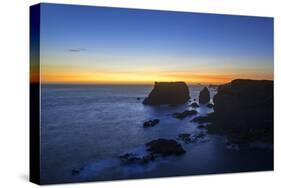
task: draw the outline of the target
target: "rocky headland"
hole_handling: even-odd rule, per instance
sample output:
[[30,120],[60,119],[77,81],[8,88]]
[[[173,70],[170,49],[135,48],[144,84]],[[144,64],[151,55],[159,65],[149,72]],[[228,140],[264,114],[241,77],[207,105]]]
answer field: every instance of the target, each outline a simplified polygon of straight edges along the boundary
[[273,81],[265,80],[248,80],[238,79],[230,82],[230,83],[219,86],[217,94],[214,97],[214,113],[210,114],[206,117],[197,117],[192,120],[195,122],[202,123],[207,122],[211,123],[206,126],[209,133],[216,133],[228,136],[229,142],[241,144],[245,143],[260,142],[273,143]]

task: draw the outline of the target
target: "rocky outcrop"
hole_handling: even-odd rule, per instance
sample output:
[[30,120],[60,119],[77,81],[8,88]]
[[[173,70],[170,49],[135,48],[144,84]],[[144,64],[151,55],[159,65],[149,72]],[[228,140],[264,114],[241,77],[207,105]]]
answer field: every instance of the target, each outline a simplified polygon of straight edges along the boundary
[[192,108],[198,108],[199,107],[198,103],[194,102],[190,105]]
[[135,163],[143,164],[147,163],[156,159],[156,156],[154,154],[150,153],[147,154],[142,156],[143,155],[139,155],[135,153],[126,153],[124,154],[119,156],[119,157],[124,164],[128,164]]
[[201,104],[205,104],[209,103],[210,99],[210,93],[207,87],[205,87],[200,91],[199,98],[199,103]]
[[217,94],[214,97],[214,104],[215,104],[214,108],[215,112],[219,113],[230,114],[241,114],[245,112],[253,111],[256,113],[260,112],[261,110],[265,112],[273,112],[273,81],[263,80],[246,80],[238,79],[231,82],[227,84],[219,86]]
[[184,141],[186,143],[190,143],[192,141],[191,136],[191,134],[187,133],[182,133],[178,135],[178,139]]
[[[229,141],[237,143],[246,143],[258,141],[261,142],[273,143],[273,81],[265,80],[245,80],[239,79],[218,87],[218,93],[214,97],[214,113],[211,119],[209,118],[213,123],[207,126],[208,132],[219,133],[229,136]],[[206,118],[197,119],[194,121],[199,121],[206,120]]]
[[183,82],[155,82],[154,88],[153,89],[150,93],[148,97],[144,99],[143,104],[150,105],[158,105],[165,104],[174,105],[183,104],[187,102],[190,99],[189,90],[188,86]]
[[209,103],[205,106],[209,108],[213,108],[214,105],[211,103]]
[[154,119],[152,120],[146,121],[143,123],[143,127],[152,127],[159,123],[161,121],[158,119]]
[[72,173],[73,176],[78,175],[80,174],[83,169],[83,167],[79,168],[81,169],[72,169],[71,173]]
[[213,121],[214,119],[214,113],[210,113],[212,114],[207,114],[207,116],[199,116],[192,119],[191,122],[202,123],[209,123]]
[[202,141],[205,136],[205,134],[201,132],[197,134],[195,134],[183,133],[178,135],[178,139],[188,144],[189,143],[194,143],[200,141]]
[[161,139],[154,140],[146,144],[147,150],[153,154],[159,154],[164,156],[171,155],[181,155],[185,153],[185,151],[181,145],[181,144],[174,140],[170,139],[166,139],[160,138]]
[[159,139],[153,140],[149,142],[145,145],[146,149],[145,153],[141,152],[127,152],[123,154],[120,155],[119,158],[123,164],[145,164],[149,162],[153,161],[159,157],[163,156],[176,155],[181,155],[185,153],[185,151],[181,145],[181,144],[174,140],[170,139],[165,139],[161,138]]
[[195,110],[185,110],[184,112],[176,113],[173,114],[173,118],[174,117],[178,119],[183,119],[187,117],[188,116],[196,115],[198,112]]

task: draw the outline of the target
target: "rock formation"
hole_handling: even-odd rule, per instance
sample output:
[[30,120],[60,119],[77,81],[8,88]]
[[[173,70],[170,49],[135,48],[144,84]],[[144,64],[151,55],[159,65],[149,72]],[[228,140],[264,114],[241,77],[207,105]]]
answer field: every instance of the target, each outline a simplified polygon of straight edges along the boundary
[[198,103],[194,102],[190,105],[192,108],[198,108],[199,107]]
[[196,118],[192,121],[199,122],[209,121],[213,123],[206,127],[209,132],[227,135],[230,142],[240,143],[261,142],[273,143],[273,81],[265,80],[245,80],[239,79],[218,87],[218,92],[214,97],[214,113],[206,117]]
[[165,139],[161,138],[159,139],[153,140],[149,142],[145,145],[146,149],[146,152],[144,153],[127,152],[119,156],[119,158],[123,164],[145,164],[149,162],[153,161],[159,157],[163,156],[176,155],[181,155],[185,153],[185,151],[182,146],[181,144],[174,140],[170,139]]
[[147,150],[154,154],[159,154],[164,156],[171,155],[180,155],[185,153],[185,151],[181,145],[176,141],[171,139],[167,139],[159,138],[161,139],[154,140],[146,144],[147,148]]
[[210,99],[210,93],[207,87],[205,87],[200,91],[199,98],[199,103],[201,104],[205,104],[209,103]]
[[198,112],[195,110],[185,110],[184,112],[176,113],[173,114],[173,118],[174,117],[178,119],[183,119],[187,117],[188,116],[196,115]]
[[143,127],[152,127],[159,123],[161,121],[158,119],[154,119],[152,120],[146,121],[143,123]]
[[156,159],[156,156],[153,155],[155,154],[149,153],[145,155],[141,155],[134,153],[126,153],[124,154],[119,156],[119,157],[124,164],[129,164],[134,163],[143,164],[147,163]]
[[178,135],[178,139],[186,143],[194,143],[200,141],[202,141],[205,136],[205,134],[201,132],[197,134],[182,133]]
[[231,114],[233,115],[238,114],[245,114],[245,112],[252,114],[253,112],[255,113],[262,112],[261,115],[267,114],[271,114],[273,111],[273,81],[263,80],[246,80],[238,79],[231,82],[227,84],[219,86],[218,92],[214,97],[214,105],[215,103],[214,109],[216,113]]
[[165,104],[174,105],[183,104],[187,102],[190,99],[189,90],[188,86],[183,82],[155,82],[154,88],[153,89],[150,93],[148,97],[144,99],[143,104],[150,105],[158,105]]
[[206,106],[209,108],[213,108],[214,105],[212,103],[208,103]]

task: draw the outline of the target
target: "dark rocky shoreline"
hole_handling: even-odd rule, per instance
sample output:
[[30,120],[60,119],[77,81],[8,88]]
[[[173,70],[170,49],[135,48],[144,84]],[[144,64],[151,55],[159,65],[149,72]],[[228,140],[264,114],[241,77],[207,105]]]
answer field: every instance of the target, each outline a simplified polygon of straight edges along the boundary
[[[199,95],[199,103],[205,105],[210,108],[214,108],[214,112],[205,117],[197,117],[192,120],[193,122],[202,123],[209,123],[204,127],[200,127],[207,129],[209,133],[225,135],[231,143],[243,143],[260,142],[273,143],[273,81],[267,80],[236,79],[229,83],[218,86],[217,93],[213,99],[214,104],[210,103],[210,96],[208,88],[205,86]],[[176,104],[185,103],[190,99],[188,87],[184,82],[168,82],[160,83],[156,82],[154,88],[147,98],[142,102],[145,104],[155,105],[164,104]],[[197,111],[193,110],[185,110],[187,111],[174,113],[173,117],[180,119],[197,114]],[[200,107],[197,103],[193,102],[190,106],[194,108]]]
[[[210,93],[207,87],[203,88],[199,95],[199,101],[200,105],[204,105],[208,108],[214,108],[214,112],[204,116],[199,116],[192,119],[191,122],[199,123],[198,129],[206,129],[208,133],[224,135],[228,138],[228,143],[241,144],[247,144],[256,142],[273,143],[273,81],[257,80],[244,80],[238,79],[226,84],[218,86],[217,94],[213,97],[214,104],[210,103]],[[151,105],[168,104],[172,105],[190,102],[190,107],[195,108],[199,107],[198,103],[190,101],[188,86],[184,82],[166,83],[157,83],[156,81],[155,86],[147,98],[142,103]],[[145,144],[148,153],[142,157],[134,153],[127,153],[119,157],[124,163],[147,163],[154,160],[159,156],[176,155],[182,155],[186,152],[176,140],[161,138],[149,142]],[[206,136],[202,131],[201,133],[194,135],[187,133],[183,133],[179,134],[177,139],[187,144],[194,143]],[[197,110],[184,110],[186,111],[173,113],[173,118],[182,119],[198,114]],[[159,123],[160,119],[155,119],[144,122],[143,127],[152,127]]]
[[[201,131],[194,133],[189,133],[183,132],[173,139],[161,138],[152,140],[144,144],[145,149],[145,153],[129,152],[124,153],[119,156],[120,161],[124,164],[145,164],[153,161],[161,157],[170,156],[178,156],[186,154],[186,149],[184,149],[183,144],[191,144],[197,142],[202,142],[206,141],[206,129],[208,134],[217,134],[227,137],[229,145],[233,144],[235,145],[250,144],[258,142],[264,143],[273,144],[273,81],[261,80],[244,80],[238,79],[226,84],[218,86],[217,93],[213,99],[212,104],[210,96],[207,86],[199,94],[199,104],[190,99],[188,86],[183,82],[175,82],[155,83],[155,86],[147,98],[144,99],[143,104],[154,105],[174,105],[183,104],[192,109],[187,109],[182,112],[175,112],[171,116],[181,120],[187,117],[191,117],[197,115],[198,111],[196,109],[203,105],[208,108],[213,108],[215,111],[205,116],[197,116],[189,121],[198,123],[197,128]],[[143,128],[158,126],[161,126],[160,119],[151,119],[143,122]],[[82,168],[72,170],[72,175],[79,175]]]
[[273,81],[261,80],[243,80],[239,79],[218,87],[218,92],[214,97],[214,112],[205,117],[198,117],[193,119],[194,122],[203,123],[210,123],[205,127],[209,133],[225,135],[231,143],[244,144],[256,142],[264,142],[273,144]]

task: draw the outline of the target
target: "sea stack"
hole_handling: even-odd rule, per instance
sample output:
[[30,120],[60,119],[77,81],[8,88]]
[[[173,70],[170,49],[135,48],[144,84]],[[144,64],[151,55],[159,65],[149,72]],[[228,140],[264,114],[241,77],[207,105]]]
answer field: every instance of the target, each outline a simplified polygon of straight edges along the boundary
[[144,99],[143,104],[150,105],[159,105],[164,104],[173,105],[177,105],[187,103],[190,98],[189,89],[185,82],[155,82],[154,88],[153,89],[150,93],[148,97]]
[[[273,81],[265,80],[254,80],[238,79],[234,80],[227,84],[219,86],[217,94],[214,97],[214,111],[217,113],[229,114],[233,115],[242,113],[243,114],[246,112],[251,114],[251,112],[262,112],[262,114],[267,114],[273,112]],[[254,117],[257,118],[259,117]]]
[[251,142],[255,141],[264,142],[273,142],[273,81],[267,80],[250,80],[238,79],[234,80],[227,84],[219,86],[218,92],[214,97],[214,110],[216,121],[214,125],[219,130],[227,134],[232,141],[241,142]]
[[207,87],[205,87],[200,91],[199,98],[199,103],[201,104],[205,104],[209,103],[210,99],[210,93]]

